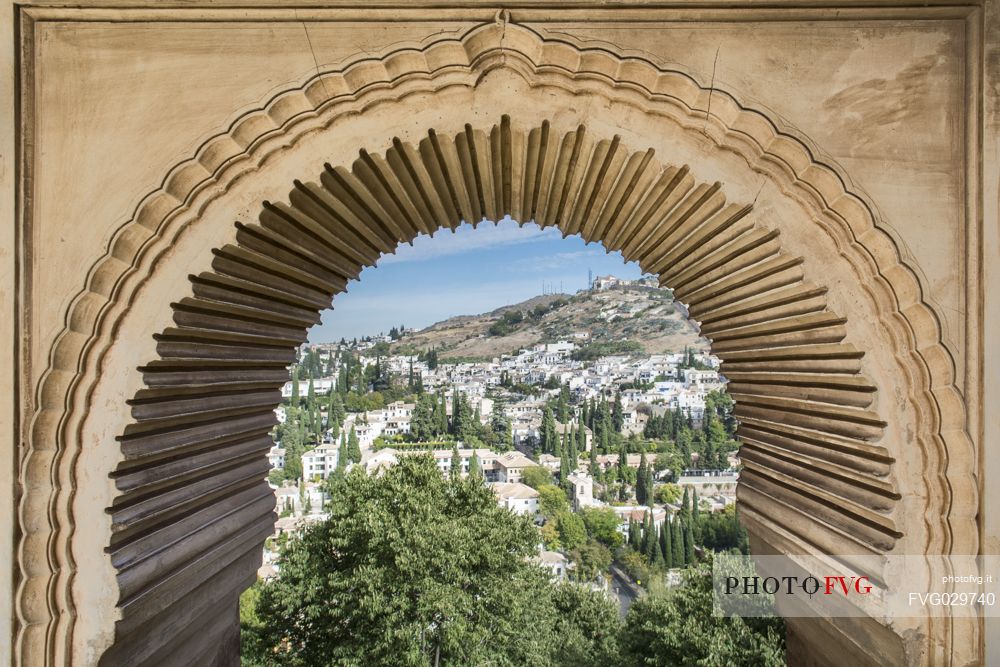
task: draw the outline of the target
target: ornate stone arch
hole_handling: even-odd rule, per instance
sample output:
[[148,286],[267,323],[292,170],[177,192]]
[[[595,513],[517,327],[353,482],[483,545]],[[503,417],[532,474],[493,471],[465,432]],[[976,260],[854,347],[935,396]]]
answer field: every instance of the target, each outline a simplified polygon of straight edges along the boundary
[[[398,140],[383,157],[374,149],[351,167],[330,167],[317,185],[295,186],[290,206],[268,205],[257,224],[241,225],[212,261],[213,272],[199,272],[174,307],[147,363],[122,443],[125,463],[112,461],[120,496],[109,501],[117,537],[112,546],[131,545],[133,561],[118,561],[123,601],[169,589],[163,579],[141,577],[163,545],[149,539],[170,522],[144,525],[169,483],[140,475],[158,468],[164,430],[179,429],[205,408],[217,419],[247,415],[225,399],[200,405],[175,398],[221,382],[227,371],[220,355],[295,345],[310,316],[354,272],[417,232],[505,213],[550,224],[618,248],[675,286],[727,362],[743,419],[750,483],[740,494],[748,515],[779,549],[796,543],[796,528],[754,516],[754,506],[776,512],[793,496],[830,529],[822,542],[798,543],[816,550],[845,548],[843,540],[856,530],[863,547],[882,554],[901,541],[913,552],[972,553],[978,549],[975,486],[951,484],[975,475],[973,448],[963,429],[963,410],[935,316],[872,207],[814,147],[761,111],[744,107],[729,93],[702,87],[689,75],[610,48],[587,48],[502,21],[323,72],[273,98],[203,144],[194,159],[178,165],[119,232],[72,306],[40,386],[29,446],[23,458],[17,652],[22,660],[61,664],[73,653],[76,516],[83,426],[104,364],[139,293],[174,251],[175,240],[217,199],[311,134],[324,132],[340,119],[454,89],[473,90],[496,72],[513,72],[532,89],[556,91],[649,115],[714,150],[730,154],[781,196],[798,203],[838,252],[834,281],[850,279],[863,290],[857,308],[878,315],[874,326],[893,361],[866,368],[860,358],[873,341],[851,339],[843,313],[830,311],[825,285],[806,281],[798,256],[779,245],[777,230],[750,216],[750,201],[725,208],[720,184],[698,183],[685,169],[597,128],[568,130],[564,119],[537,126],[469,123],[461,132],[431,134],[417,144]],[[210,457],[177,457],[174,473],[201,482],[225,471],[259,476],[263,442],[258,438],[224,467]],[[256,518],[232,533],[227,555],[244,560],[221,589],[238,590],[271,510],[255,495]],[[240,382],[251,405],[265,411],[289,354],[273,353]],[[903,474],[890,468],[902,443],[881,443],[883,425],[902,414],[921,461]],[[137,650],[131,633],[153,614],[120,607],[118,657]],[[897,497],[918,491],[921,525],[904,535],[895,516]],[[896,372],[900,383],[892,410],[868,410],[883,377]],[[188,560],[207,556],[206,545],[179,529],[172,544],[187,538]],[[214,349],[216,364],[206,367],[194,348]],[[253,287],[248,265],[274,281]],[[238,322],[269,332],[254,343]],[[312,238],[308,247],[283,234],[293,229]],[[773,350],[768,371],[758,366],[763,348]],[[258,433],[267,431],[260,416],[247,419]],[[807,495],[791,488],[804,481],[815,486]],[[213,373],[194,382],[199,364]],[[811,354],[787,353],[806,345]]]

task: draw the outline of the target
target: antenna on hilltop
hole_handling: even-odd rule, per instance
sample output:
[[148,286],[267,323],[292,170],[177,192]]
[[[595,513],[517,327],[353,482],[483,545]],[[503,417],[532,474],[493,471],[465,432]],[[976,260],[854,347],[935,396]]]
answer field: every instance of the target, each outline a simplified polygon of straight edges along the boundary
[[592,269],[588,269],[588,290],[593,290],[593,274]]

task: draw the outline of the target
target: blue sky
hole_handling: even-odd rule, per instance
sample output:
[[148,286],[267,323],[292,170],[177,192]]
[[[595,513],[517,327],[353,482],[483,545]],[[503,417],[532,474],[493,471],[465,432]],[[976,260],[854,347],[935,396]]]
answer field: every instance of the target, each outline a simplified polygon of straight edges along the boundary
[[485,222],[475,228],[465,223],[454,233],[443,228],[432,237],[419,236],[412,246],[400,246],[395,255],[384,255],[377,267],[364,269],[359,281],[350,282],[347,292],[336,297],[332,309],[323,312],[322,323],[310,329],[309,341],[318,343],[377,334],[398,325],[421,328],[452,316],[482,313],[541,294],[542,290],[572,293],[587,286],[588,268],[598,275],[612,274],[627,278],[637,278],[642,274],[636,263],[626,264],[619,253],[607,253],[600,244],[587,245],[578,237],[563,238],[556,228],[542,229],[531,223],[520,226],[506,218],[497,225]]

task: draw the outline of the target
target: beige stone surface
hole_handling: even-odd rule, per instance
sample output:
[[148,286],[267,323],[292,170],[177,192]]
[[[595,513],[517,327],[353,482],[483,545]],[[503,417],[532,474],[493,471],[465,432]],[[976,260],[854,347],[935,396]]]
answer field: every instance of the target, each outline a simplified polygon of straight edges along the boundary
[[963,198],[966,110],[956,103],[964,98],[966,55],[965,24],[961,21],[894,21],[881,26],[861,25],[854,21],[795,21],[767,22],[747,21],[695,26],[667,22],[639,29],[633,24],[600,24],[583,28],[562,24],[546,24],[547,29],[637,50],[694,72],[700,83],[737,91],[744,102],[764,108],[807,136],[848,173],[856,187],[869,194],[878,207],[884,225],[896,232],[904,252],[916,261],[946,327],[947,340],[959,363],[964,364],[967,276],[952,269],[964,263],[967,219]]
[[[144,196],[159,186],[172,167],[193,155],[203,141],[279,91],[325,68],[396,43],[415,42],[439,30],[456,31],[470,23],[382,22],[373,29],[359,30],[358,23],[288,22],[264,24],[257,22],[138,22],[117,26],[101,23],[55,21],[38,23],[35,40],[36,77],[35,81],[37,149],[41,164],[35,183],[35,192],[61,192],[59,197],[36,197],[32,231],[34,279],[38,293],[50,295],[36,303],[32,313],[32,357],[42,360],[63,323],[65,310],[80,288],[65,276],[84,274],[107,247],[116,229],[129,219]],[[69,235],[67,229],[87,231]]]
[[[3,399],[0,403],[0,508],[0,638],[12,637],[14,553],[16,521],[14,494],[18,455],[16,429],[19,398],[16,388],[21,385],[17,370],[17,307],[16,296],[17,254],[16,193],[17,183],[15,165],[15,81],[16,73],[12,2],[5,0],[0,6],[0,128],[4,128],[0,141],[0,342],[0,387],[4,388]],[[0,640],[0,665],[10,665],[12,642]]]
[[[240,254],[265,243],[279,275],[298,270],[266,236],[276,223],[260,213],[262,201],[288,202],[293,179],[319,182],[325,161],[364,181],[358,150],[389,154],[396,201],[410,198],[428,228],[491,212],[529,217],[532,183],[540,183],[537,216],[555,216],[557,184],[578,126],[586,126],[586,150],[598,202],[633,192],[612,177],[620,170],[643,185],[599,221],[550,220],[568,230],[624,247],[703,307],[719,353],[729,351],[741,372],[740,342],[756,329],[741,330],[701,289],[699,278],[671,268],[655,245],[636,246],[622,236],[627,213],[662,170],[689,164],[692,183],[719,182],[727,202],[754,204],[743,233],[781,236],[733,255],[756,272],[793,258],[789,286],[823,286],[825,295],[797,297],[806,314],[747,305],[766,350],[796,341],[864,352],[862,361],[823,369],[873,391],[797,385],[773,369],[771,396],[751,376],[734,378],[752,465],[739,497],[760,550],[955,552],[998,549],[995,490],[982,483],[997,471],[998,416],[979,406],[996,404],[997,364],[983,347],[1000,328],[996,70],[980,78],[981,57],[995,69],[997,16],[969,7],[730,8],[695,5],[562,8],[527,1],[493,24],[495,8],[477,2],[450,8],[190,7],[25,8],[20,138],[26,159],[12,169],[10,144],[0,144],[0,206],[12,212],[18,187],[24,212],[0,242],[0,305],[19,317],[0,317],[5,353],[0,368],[16,389],[0,411],[1,455],[23,439],[21,481],[18,611],[6,612],[16,591],[0,577],[0,619],[18,621],[14,660],[30,664],[94,664],[111,644],[110,664],[162,660],[157,643],[134,644],[156,607],[219,610],[203,640],[231,638],[231,605],[253,566],[256,532],[267,529],[267,509],[257,500],[231,505],[242,519],[217,524],[230,542],[210,559],[221,570],[202,593],[163,583],[142,558],[163,546],[164,563],[188,551],[127,536],[145,530],[129,492],[163,511],[162,489],[128,467],[157,469],[168,442],[141,438],[142,428],[175,430],[201,413],[161,388],[163,406],[141,410],[127,405],[161,376],[136,369],[155,361],[171,367],[182,354],[218,354],[185,341],[232,339],[240,321],[201,303],[206,285],[225,278],[212,249]],[[958,664],[997,654],[996,627],[864,622],[851,637],[859,656],[915,664]],[[820,440],[864,453],[851,460],[796,450],[810,465],[855,476],[854,483],[821,478],[768,457],[768,447],[789,445],[753,430],[752,420],[811,428]],[[380,239],[397,221],[391,197],[370,183],[322,181],[327,197],[366,198],[367,211],[342,212],[321,224],[344,235],[343,216],[357,215],[377,249],[389,251],[407,232]],[[346,272],[373,260],[357,241],[304,247],[291,233],[294,252],[318,252]],[[846,627],[798,624],[794,650],[806,653],[823,638],[848,635]],[[194,619],[169,617],[170,637],[193,656],[207,657],[208,645],[189,636]],[[528,198],[504,203],[501,190],[476,183],[535,172],[522,184]],[[207,550],[207,524],[151,523]],[[399,161],[404,144],[422,179],[423,196],[405,188]],[[669,208],[638,226],[652,240],[681,218]],[[710,229],[709,205],[697,205],[685,230]],[[490,140],[508,135],[521,156],[505,162]],[[824,496],[817,505],[774,484],[785,480]],[[719,272],[718,291],[737,290],[740,267]],[[616,135],[621,146],[605,171],[598,158]],[[186,362],[176,381],[195,383],[197,365]],[[223,410],[215,421],[226,434],[239,428]],[[271,334],[287,348],[295,332],[278,326]],[[222,409],[229,397],[209,394],[204,410]],[[985,92],[986,134],[980,138],[978,107]],[[0,466],[0,489],[11,488],[10,469]],[[509,135],[495,129],[504,113],[512,118]],[[584,212],[589,201],[582,193],[570,206]],[[194,567],[181,567],[177,576],[198,579]],[[327,269],[308,269],[319,282],[328,281]],[[193,503],[205,492],[179,487]],[[12,62],[0,84],[14,87]],[[15,434],[12,410],[22,415],[22,432]],[[154,332],[177,344],[156,346]],[[293,191],[292,210],[306,210]]]

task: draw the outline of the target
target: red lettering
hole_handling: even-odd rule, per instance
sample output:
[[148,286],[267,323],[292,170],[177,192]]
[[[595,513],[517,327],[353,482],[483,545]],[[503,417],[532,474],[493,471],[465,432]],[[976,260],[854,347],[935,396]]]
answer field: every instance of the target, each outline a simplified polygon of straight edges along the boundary
[[825,595],[831,595],[834,591],[837,583],[839,582],[841,586],[845,591],[846,595],[846,583],[843,576],[836,577],[830,576],[825,576]]

